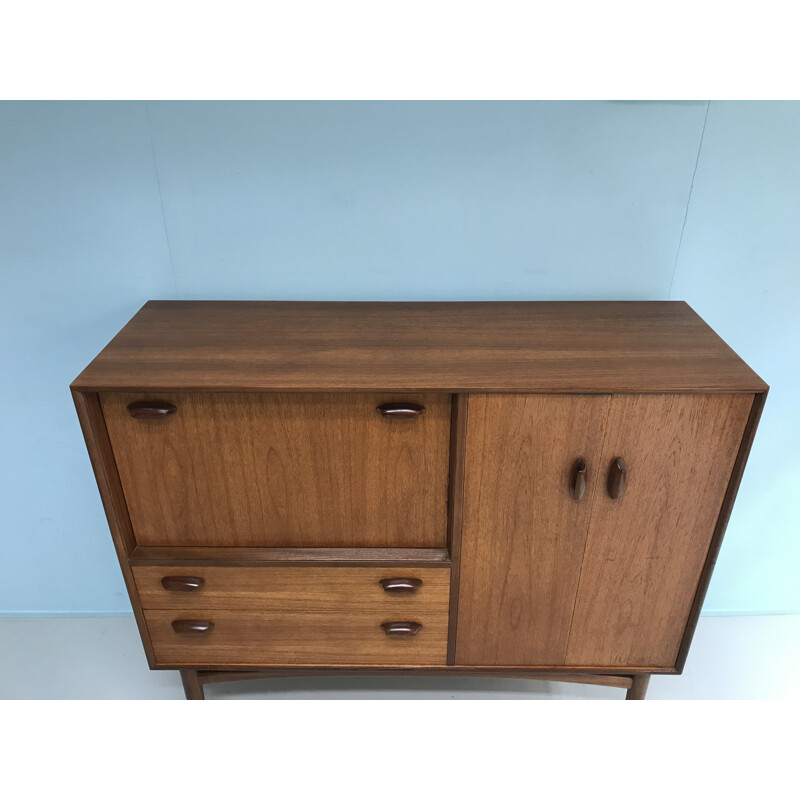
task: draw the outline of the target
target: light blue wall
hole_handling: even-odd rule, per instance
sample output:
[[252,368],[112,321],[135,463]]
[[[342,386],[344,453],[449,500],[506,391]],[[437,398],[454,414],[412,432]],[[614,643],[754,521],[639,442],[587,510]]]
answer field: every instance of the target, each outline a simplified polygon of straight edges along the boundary
[[799,323],[792,304],[800,285],[797,263],[800,223],[800,104],[604,103],[0,103],[0,368],[5,384],[0,400],[0,613],[110,613],[129,608],[68,390],[69,382],[146,299],[154,298],[331,299],[687,299],[773,387],[705,610],[711,612],[799,611],[797,485]]
[[800,103],[711,103],[670,299],[685,299],[772,386],[705,604],[706,612],[800,611],[800,355]]

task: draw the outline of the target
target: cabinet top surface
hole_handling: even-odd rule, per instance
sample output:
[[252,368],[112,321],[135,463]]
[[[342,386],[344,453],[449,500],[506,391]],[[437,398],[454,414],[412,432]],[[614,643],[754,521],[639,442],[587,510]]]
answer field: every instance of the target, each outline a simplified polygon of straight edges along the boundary
[[768,387],[685,302],[266,302],[244,301],[149,301],[73,382],[72,388],[85,391],[121,390],[330,391],[564,392],[763,391]]

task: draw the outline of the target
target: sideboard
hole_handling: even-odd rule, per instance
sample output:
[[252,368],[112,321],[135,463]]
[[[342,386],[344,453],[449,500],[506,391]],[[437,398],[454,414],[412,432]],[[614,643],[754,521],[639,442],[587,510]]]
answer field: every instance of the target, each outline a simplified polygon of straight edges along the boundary
[[643,699],[651,674],[678,674],[682,669],[769,387],[684,302],[239,302],[149,301],[73,382],[71,389],[150,668],[181,670],[187,699],[202,699],[205,683],[260,676],[382,674],[505,676],[594,683],[625,688],[629,699]]

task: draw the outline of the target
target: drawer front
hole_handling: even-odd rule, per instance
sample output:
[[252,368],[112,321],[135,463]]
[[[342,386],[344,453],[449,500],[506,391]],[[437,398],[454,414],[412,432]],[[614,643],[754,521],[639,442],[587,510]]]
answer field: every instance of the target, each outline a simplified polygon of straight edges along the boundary
[[[450,570],[446,567],[424,568],[392,567],[236,567],[136,566],[132,568],[141,605],[144,609],[191,610],[196,608],[238,610],[329,611],[333,610],[391,612],[400,607],[413,610],[448,611]],[[404,579],[413,584],[407,588],[398,583]],[[394,582],[385,588],[380,581]]]
[[[158,667],[295,666],[342,666],[445,665],[447,649],[447,615],[415,615],[413,620],[406,620],[407,614],[397,614],[397,620],[375,612],[357,614],[341,612],[268,612],[214,611],[200,609],[190,617],[172,611],[154,610],[144,612]],[[385,623],[410,621],[422,626],[413,636],[390,636],[380,627]],[[197,635],[176,633],[172,623],[183,621],[213,623],[212,631]]]
[[253,568],[211,567],[197,568],[133,567],[134,575],[158,666],[374,665],[442,665],[446,663],[450,569],[446,568],[361,568],[269,567]]
[[446,512],[451,402],[449,394],[225,393],[154,393],[101,393],[101,403],[137,543],[146,546],[403,547],[444,547],[446,542]]

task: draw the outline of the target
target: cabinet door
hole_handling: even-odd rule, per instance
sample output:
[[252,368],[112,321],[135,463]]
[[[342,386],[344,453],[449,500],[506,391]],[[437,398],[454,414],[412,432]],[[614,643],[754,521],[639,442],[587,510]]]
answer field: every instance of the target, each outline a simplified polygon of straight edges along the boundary
[[[488,665],[552,665],[565,663],[570,624],[592,504],[601,488],[597,470],[610,397],[571,395],[471,395],[468,404],[463,518],[456,654],[457,664]],[[588,467],[584,497],[577,501],[570,492],[570,474],[577,460],[583,459]]]
[[[148,546],[357,547],[445,547],[451,395],[402,395],[322,393],[158,393],[102,393],[102,406],[137,544]],[[127,406],[141,400],[166,402],[177,410],[158,419],[133,418]],[[384,417],[375,407],[391,401],[412,402],[425,408],[420,416],[401,419]]]
[[[597,475],[601,489],[594,501],[570,633],[566,664],[572,665],[639,666],[673,667],[753,401],[753,395],[711,395],[618,395],[611,402],[604,445]],[[618,457],[624,460],[627,480],[621,497],[612,500],[605,485],[609,468]]]
[[[683,395],[547,396],[472,396],[468,409],[460,580],[455,663],[468,665],[623,667],[673,667],[753,400],[753,395]],[[570,469],[578,457],[587,463],[587,486],[583,498],[576,502],[569,490]],[[626,483],[620,497],[611,499],[608,486],[608,471],[617,458],[624,460]]]

